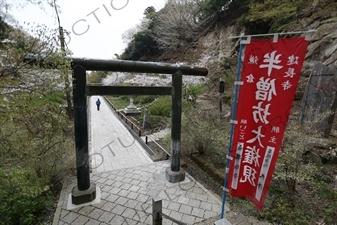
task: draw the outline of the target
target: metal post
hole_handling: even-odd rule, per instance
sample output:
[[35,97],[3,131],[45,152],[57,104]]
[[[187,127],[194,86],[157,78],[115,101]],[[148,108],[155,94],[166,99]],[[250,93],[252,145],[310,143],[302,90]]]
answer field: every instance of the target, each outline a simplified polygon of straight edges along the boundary
[[223,82],[221,77],[220,79],[219,86],[219,112],[220,116],[219,114],[220,119],[222,119],[222,95],[224,92],[224,80]]
[[184,170],[180,166],[181,142],[181,122],[182,100],[182,71],[178,71],[172,75],[172,84],[173,88],[172,93],[172,111],[171,122],[172,126],[171,131],[171,167],[166,170],[166,177],[169,181],[173,183],[183,181],[185,178],[185,174]]
[[[228,173],[226,173],[225,176],[224,183],[224,187],[225,189],[223,195],[221,213],[221,217],[219,218],[223,219],[225,216],[225,206],[227,194],[226,189],[227,189],[228,181]],[[236,109],[237,101],[239,90],[239,86],[237,85],[236,84],[235,89],[233,104],[233,108],[231,114],[231,120],[235,120],[236,114]],[[243,45],[241,41],[240,44],[238,60],[237,71],[236,77],[236,81],[240,81],[241,58],[242,57]],[[231,156],[231,152],[232,142],[234,130],[234,124],[231,124],[230,135],[228,150],[228,154],[226,155]],[[228,158],[226,164],[226,171],[228,171],[230,163],[229,157]]]
[[94,200],[96,196],[96,188],[94,183],[90,183],[90,170],[89,166],[88,143],[88,131],[87,108],[87,101],[85,92],[86,86],[86,70],[82,66],[76,65],[73,71],[73,87],[74,109],[74,115],[75,137],[76,156],[77,176],[77,186],[73,188],[72,195],[72,202],[77,205]]
[[220,118],[221,120],[222,110],[222,93],[219,93],[219,108]]
[[161,214],[162,212],[162,200],[155,200],[153,197],[152,202],[152,216],[153,220],[152,224],[155,225],[162,225],[163,218]]

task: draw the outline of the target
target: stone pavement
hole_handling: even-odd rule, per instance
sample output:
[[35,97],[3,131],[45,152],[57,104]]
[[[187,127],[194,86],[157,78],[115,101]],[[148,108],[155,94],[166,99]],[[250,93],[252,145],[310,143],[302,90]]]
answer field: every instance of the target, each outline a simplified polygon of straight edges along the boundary
[[[93,204],[85,204],[74,207],[69,200],[71,190],[77,183],[76,177],[72,177],[65,180],[53,221],[53,225],[75,224],[86,225],[102,225],[111,224],[115,225],[152,224],[152,198],[162,199],[163,213],[187,224],[194,224],[220,214],[221,206],[221,200],[204,188],[187,173],[185,181],[173,184],[168,182],[165,177],[165,169],[171,166],[169,161],[152,162],[144,148],[133,137],[108,106],[104,99],[100,97],[102,103],[100,111],[96,110],[95,102],[98,96],[93,96],[90,100],[89,108],[90,126],[89,146],[92,166],[91,181],[97,184],[99,193]],[[164,219],[162,224],[173,224],[170,220]]]
[[[90,118],[89,123],[90,134],[89,141],[89,153],[93,172],[102,172],[116,169],[127,168],[151,163],[152,161],[138,141],[132,136],[128,130],[120,121],[103,97],[95,96],[91,96],[88,107],[90,108],[89,117]],[[97,111],[95,103],[98,97],[101,101],[100,111]]]

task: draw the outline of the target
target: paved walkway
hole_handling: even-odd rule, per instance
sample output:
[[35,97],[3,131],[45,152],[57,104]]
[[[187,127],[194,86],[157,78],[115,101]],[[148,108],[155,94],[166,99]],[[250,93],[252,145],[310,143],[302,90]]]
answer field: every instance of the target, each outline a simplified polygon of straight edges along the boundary
[[[98,195],[94,202],[77,206],[72,205],[69,197],[73,187],[76,186],[76,177],[71,177],[65,181],[60,197],[54,219],[53,225],[75,224],[86,225],[103,225],[110,224],[115,225],[152,224],[152,198],[162,199],[163,213],[187,224],[194,224],[220,214],[221,206],[221,201],[204,188],[187,173],[185,181],[173,184],[168,182],[165,177],[165,169],[171,166],[169,161],[152,162],[145,150],[133,137],[108,106],[104,99],[100,98],[102,102],[100,111],[97,112],[95,103],[97,95],[90,98],[90,131],[89,146],[93,171],[90,178],[98,186]],[[173,224],[170,220],[164,219],[162,224]]]
[[[152,161],[138,141],[137,142],[127,129],[120,121],[108,104],[103,98],[96,96],[92,96],[89,101],[90,113],[89,119],[90,131],[89,146],[93,171],[94,172],[102,172],[148,164],[152,162]],[[99,111],[97,111],[95,101],[99,98],[102,102]]]

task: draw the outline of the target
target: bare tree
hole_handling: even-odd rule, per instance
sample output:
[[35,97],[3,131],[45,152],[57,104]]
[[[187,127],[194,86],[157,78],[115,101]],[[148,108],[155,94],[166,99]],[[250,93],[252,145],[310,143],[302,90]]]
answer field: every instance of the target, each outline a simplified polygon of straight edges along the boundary
[[192,42],[198,31],[200,23],[195,23],[195,15],[198,11],[198,5],[195,3],[198,1],[184,0],[172,0],[167,2],[164,8],[155,15],[152,19],[152,31],[151,35],[158,44],[160,49],[165,51],[169,51],[182,52],[191,45]]

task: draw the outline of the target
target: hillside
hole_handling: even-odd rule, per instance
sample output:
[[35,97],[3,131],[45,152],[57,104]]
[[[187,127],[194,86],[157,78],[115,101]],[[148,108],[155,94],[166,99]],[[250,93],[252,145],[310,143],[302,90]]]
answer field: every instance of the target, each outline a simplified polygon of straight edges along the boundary
[[[191,4],[186,0],[175,3],[168,4],[161,10],[156,12],[154,8],[148,7],[145,11],[144,21],[139,25],[138,32],[129,37],[130,42],[124,53],[118,58],[135,60],[169,62],[175,63],[180,62],[205,66],[209,69],[208,79],[212,87],[216,89],[220,78],[226,82],[228,88],[232,88],[232,84],[237,68],[237,61],[239,45],[238,38],[228,38],[232,36],[238,36],[243,33],[247,35],[253,34],[264,34],[293,32],[315,30],[311,37],[303,69],[302,77],[305,78],[309,76],[315,63],[320,62],[333,69],[337,67],[337,46],[336,42],[337,14],[335,10],[337,3],[332,0],[319,1],[315,0],[307,1],[297,1],[296,4],[289,0],[277,1],[269,0],[262,4],[258,1],[233,1],[226,7],[219,7],[228,1],[209,0],[210,6],[192,5],[189,10],[177,9],[182,4]],[[288,37],[303,36],[304,34],[296,34],[292,35],[279,35],[279,37]],[[300,81],[299,91],[305,89],[305,81]],[[204,13],[209,16],[198,17],[198,13]],[[202,22],[197,23],[193,22],[196,18]],[[164,25],[165,29],[158,29]]]
[[[192,4],[187,1],[172,1],[173,6],[168,4],[164,9],[158,12],[149,7],[145,15],[147,28],[137,32],[120,58],[147,61],[155,61],[199,65],[207,67],[209,70],[203,95],[200,95],[194,108],[201,109],[206,105],[216,111],[218,102],[218,84],[221,77],[225,82],[225,111],[230,113],[231,98],[233,94],[233,84],[237,68],[239,42],[238,38],[228,38],[232,36],[239,36],[243,33],[247,35],[295,32],[313,30],[305,60],[298,89],[298,94],[294,106],[300,109],[301,94],[306,87],[314,66],[318,62],[333,69],[337,67],[337,2],[332,0],[291,1],[287,0],[278,1],[274,0],[226,1],[209,0],[209,7],[197,5],[190,5],[189,10],[197,13],[192,16],[182,8],[186,4]],[[298,123],[298,117],[300,111],[293,110],[282,149],[284,154],[277,164],[289,166],[289,174],[285,176],[278,170],[270,188],[264,210],[258,213],[249,202],[238,199],[229,199],[234,211],[276,224],[333,224],[337,219],[337,194],[334,190],[337,166],[330,156],[336,152],[335,123],[330,137],[324,139],[311,136],[312,132],[306,134]],[[190,136],[183,140],[184,158],[187,170],[208,188],[221,195],[221,185],[224,181],[216,174],[224,174],[226,148],[228,136],[224,135],[226,140],[223,146],[213,143],[201,154],[193,148],[193,141],[201,140],[197,130],[217,140],[218,136],[212,136],[206,125],[218,130],[218,126],[209,121],[216,119],[209,113],[201,112],[194,109],[188,114],[191,118],[187,126],[194,125],[206,117],[205,123],[199,122],[200,128],[184,129],[182,135],[187,132]],[[305,158],[309,153],[317,157],[319,162],[307,165]],[[197,17],[201,21],[198,26],[190,22],[190,18],[194,19],[201,12],[208,17]],[[279,37],[297,37],[305,34],[280,34]],[[157,31],[168,38],[161,39],[160,35],[150,35]],[[199,164],[195,164],[194,158],[199,158]],[[251,224],[246,217],[244,224]],[[159,30],[158,24],[166,28]],[[229,132],[225,128],[219,132]],[[168,14],[172,19],[168,21]],[[183,119],[183,126],[187,118]],[[292,192],[289,187],[293,188]]]

